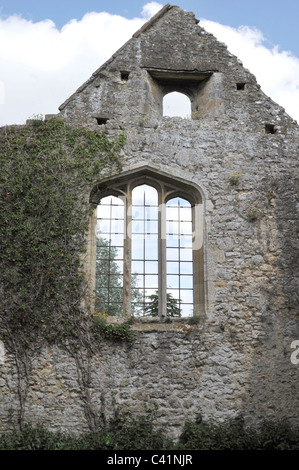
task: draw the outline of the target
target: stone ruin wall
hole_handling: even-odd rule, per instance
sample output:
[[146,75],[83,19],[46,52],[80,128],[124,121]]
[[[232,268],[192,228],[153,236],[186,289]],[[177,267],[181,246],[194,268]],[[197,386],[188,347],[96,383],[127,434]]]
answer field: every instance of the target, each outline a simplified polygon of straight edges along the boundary
[[[205,276],[206,307],[197,326],[181,321],[166,323],[141,320],[132,325],[137,339],[133,347],[105,342],[99,345],[99,353],[91,358],[92,381],[89,389],[95,411],[110,414],[114,395],[118,404],[142,411],[145,404],[157,404],[159,420],[168,425],[170,434],[177,436],[185,420],[194,418],[198,412],[207,417],[223,418],[241,413],[253,421],[270,416],[299,423],[298,378],[299,366],[291,361],[292,342],[299,339],[298,312],[298,285],[296,276],[298,245],[297,160],[299,147],[298,126],[282,109],[262,92],[253,75],[211,35],[201,29],[193,15],[174,7],[149,28],[140,31],[61,107],[59,117],[72,124],[82,124],[92,129],[101,124],[101,129],[113,138],[123,130],[128,140],[121,154],[125,171],[148,166],[177,178],[196,183],[204,194]],[[26,410],[27,420],[43,422],[48,428],[81,432],[87,429],[74,360],[57,348],[45,347],[40,356],[34,359]],[[16,368],[12,357],[5,353],[2,357],[0,380],[0,430],[8,425],[8,409],[18,407]],[[177,89],[189,87],[193,112],[199,110],[196,120],[161,117],[161,99],[166,90],[172,89],[175,80]],[[178,71],[194,72],[194,68],[211,75],[202,76],[198,88],[178,75]],[[230,185],[228,179],[235,172],[242,175],[237,186]],[[190,41],[196,45],[198,54],[190,58]],[[164,72],[168,69],[172,72],[172,83],[165,82]],[[259,210],[257,220],[249,220],[248,215],[253,210]],[[236,83],[245,83],[244,89],[239,90]],[[178,31],[175,39],[168,31]],[[129,73],[128,78],[121,74],[122,70]]]

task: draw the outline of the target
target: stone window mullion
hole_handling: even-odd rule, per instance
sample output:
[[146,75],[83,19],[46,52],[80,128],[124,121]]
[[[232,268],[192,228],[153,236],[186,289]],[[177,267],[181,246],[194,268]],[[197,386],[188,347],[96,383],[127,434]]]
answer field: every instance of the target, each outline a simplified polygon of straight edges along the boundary
[[160,192],[159,190],[159,255],[159,300],[158,304],[159,312],[159,317],[167,316],[167,299],[166,276],[166,216],[165,193],[163,185]]
[[[122,300],[117,300],[120,289],[116,276],[117,271],[113,265],[114,253],[109,256],[110,267],[106,274],[113,279],[111,296],[107,295],[107,304],[113,308],[119,306],[124,316],[137,315],[157,315],[162,318],[168,315],[183,316],[202,315],[205,311],[206,288],[204,262],[204,223],[203,202],[199,191],[186,183],[170,179],[166,176],[160,178],[145,174],[117,181],[113,185],[113,179],[109,181],[109,186],[96,187],[100,197],[94,192],[93,199],[99,204],[103,200],[103,205],[107,204],[104,199],[109,195],[123,199],[123,226],[118,224],[121,220],[118,215],[112,216],[116,226],[123,227],[118,233],[123,232],[123,243],[121,248],[116,234],[114,248],[118,250],[116,262],[123,270],[120,274],[122,281]],[[98,286],[96,299],[101,302],[102,292],[111,285],[104,282],[103,275],[106,271],[105,266],[102,271],[98,269],[95,280]],[[107,224],[112,217],[111,212],[109,216],[98,217],[98,221],[102,219]],[[104,236],[108,229],[103,226]],[[109,231],[112,235],[112,226]]]
[[201,227],[203,223],[202,204],[195,204],[192,208],[192,225],[193,239],[192,243],[193,249],[193,279],[194,301],[194,315],[198,316],[203,313],[204,309],[204,268],[202,260],[203,258],[203,244],[202,229]]
[[132,238],[132,194],[131,185],[128,185],[127,189],[125,207],[125,215],[124,228],[125,232],[124,241],[124,265],[123,288],[123,303],[124,315],[127,316],[131,314],[131,278]]

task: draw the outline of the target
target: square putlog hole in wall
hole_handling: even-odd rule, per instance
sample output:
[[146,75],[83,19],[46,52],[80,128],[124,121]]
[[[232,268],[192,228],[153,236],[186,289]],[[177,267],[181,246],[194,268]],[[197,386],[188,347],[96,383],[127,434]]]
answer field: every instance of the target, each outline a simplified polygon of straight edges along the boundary
[[106,124],[109,119],[110,118],[102,117],[96,117],[96,120],[98,125],[102,125]]
[[265,130],[266,134],[275,134],[276,132],[275,126],[272,124],[265,124]]
[[129,77],[129,72],[125,71],[121,71],[120,74],[121,72],[121,80],[124,81],[128,81]]
[[245,90],[245,83],[240,83],[242,82],[238,83],[237,82],[236,87],[238,91],[243,90]]

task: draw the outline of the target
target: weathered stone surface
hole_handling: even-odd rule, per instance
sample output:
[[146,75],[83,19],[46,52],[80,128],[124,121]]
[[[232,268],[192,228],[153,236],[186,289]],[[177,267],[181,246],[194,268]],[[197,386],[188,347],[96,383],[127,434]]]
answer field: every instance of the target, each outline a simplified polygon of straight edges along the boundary
[[[192,14],[168,5],[155,19],[138,32],[72,96],[60,108],[59,117],[74,125],[82,124],[91,128],[98,128],[97,118],[108,118],[100,128],[113,138],[124,129],[127,139],[122,157],[125,171],[146,165],[172,176],[196,183],[204,196],[206,309],[198,326],[184,323],[164,324],[146,322],[135,324],[136,344],[130,349],[125,345],[101,344],[100,353],[92,358],[92,377],[90,389],[95,412],[111,413],[114,392],[118,403],[142,411],[144,404],[157,403],[159,419],[170,427],[169,432],[176,436],[187,418],[194,418],[197,413],[218,418],[235,415],[241,412],[253,422],[264,416],[285,417],[299,424],[298,378],[299,366],[291,363],[291,342],[299,338],[298,311],[298,201],[298,172],[299,128],[292,118],[262,92],[254,77],[226,47],[202,29]],[[76,365],[72,359],[56,348],[45,348],[34,363],[26,410],[28,420],[41,421],[51,429],[62,429],[78,433],[88,429],[80,394]],[[1,352],[0,357],[0,429],[8,426],[8,409],[17,407],[17,377],[13,358]],[[189,93],[195,119],[167,118],[162,116],[162,95],[173,89]],[[238,185],[231,185],[228,180],[235,172],[241,174]],[[266,123],[274,126],[275,134],[266,133]],[[122,79],[121,71],[129,72],[128,78]],[[238,89],[237,83],[245,83],[245,89]]]

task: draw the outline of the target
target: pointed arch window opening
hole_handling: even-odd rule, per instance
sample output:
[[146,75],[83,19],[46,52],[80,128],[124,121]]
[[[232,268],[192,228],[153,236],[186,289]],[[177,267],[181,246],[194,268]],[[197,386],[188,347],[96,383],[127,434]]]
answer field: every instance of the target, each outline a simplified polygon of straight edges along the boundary
[[127,315],[142,316],[177,316],[188,317],[193,316],[199,295],[193,272],[199,268],[194,265],[195,256],[194,223],[194,205],[189,202],[177,188],[169,190],[163,182],[142,182],[129,181],[123,194],[106,196],[100,199],[97,209],[97,244],[95,304],[97,311],[117,316]]

